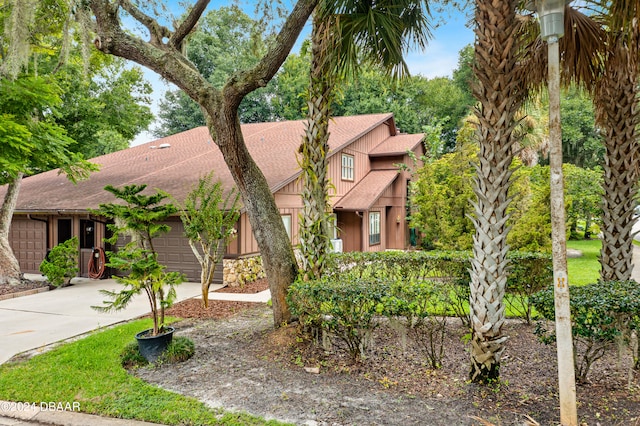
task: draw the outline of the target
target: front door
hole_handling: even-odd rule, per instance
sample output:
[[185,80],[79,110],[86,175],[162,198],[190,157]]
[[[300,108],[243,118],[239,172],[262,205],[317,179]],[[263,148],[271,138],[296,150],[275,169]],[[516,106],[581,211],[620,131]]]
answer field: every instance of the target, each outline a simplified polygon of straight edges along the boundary
[[95,246],[95,237],[96,233],[95,226],[95,222],[91,220],[86,220],[84,219],[80,221],[79,244],[80,242],[80,266],[80,276],[84,277],[88,277],[88,265]]

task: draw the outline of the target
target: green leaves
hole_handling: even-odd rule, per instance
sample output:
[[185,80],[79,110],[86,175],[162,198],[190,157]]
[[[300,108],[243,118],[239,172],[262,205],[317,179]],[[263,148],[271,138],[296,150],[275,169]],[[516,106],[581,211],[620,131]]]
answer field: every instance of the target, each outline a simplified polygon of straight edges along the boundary
[[[576,375],[578,380],[585,381],[593,362],[602,357],[606,351],[612,348],[617,341],[626,341],[632,330],[640,329],[640,285],[634,281],[611,281],[570,288],[572,333],[576,353],[580,362],[576,363]],[[531,298],[532,304],[543,318],[549,321],[555,321],[554,288],[550,287],[535,294]],[[552,343],[555,339],[555,332],[551,327],[547,328],[551,323],[539,323],[536,332],[544,343]]]
[[54,286],[58,287],[69,284],[70,280],[77,275],[78,270],[78,237],[74,237],[54,247],[40,265],[39,270],[46,276],[48,281]]
[[142,194],[148,185],[129,185],[119,188],[110,185],[104,188],[118,199],[125,201],[126,205],[113,203],[103,204],[93,213],[115,220],[116,224],[108,225],[115,235],[108,241],[115,245],[120,237],[131,237],[131,241],[117,252],[108,252],[109,266],[127,273],[125,277],[115,277],[124,288],[118,292],[102,291],[109,299],[101,306],[93,306],[94,309],[106,311],[124,309],[134,296],[144,291],[148,297],[154,322],[153,335],[158,335],[164,324],[164,310],[172,305],[176,297],[175,286],[184,281],[184,276],[177,272],[165,272],[165,266],[159,263],[153,245],[153,238],[170,230],[169,225],[159,223],[178,211],[173,204],[159,204],[169,196],[159,191],[148,195]]
[[238,205],[239,195],[233,188],[225,196],[224,189],[219,181],[213,181],[214,174],[211,172],[205,176],[200,178],[197,184],[187,196],[181,208],[180,214],[185,234],[189,240],[192,249],[202,268],[201,281],[203,304],[207,308],[209,289],[217,264],[223,255],[226,247],[235,236],[236,231],[235,226],[240,216]]

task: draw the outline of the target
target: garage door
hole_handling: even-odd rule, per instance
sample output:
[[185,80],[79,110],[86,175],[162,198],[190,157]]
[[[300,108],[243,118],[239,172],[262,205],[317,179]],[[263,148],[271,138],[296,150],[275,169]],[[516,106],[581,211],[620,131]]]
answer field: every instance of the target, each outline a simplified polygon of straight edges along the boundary
[[45,222],[14,216],[10,230],[9,237],[9,241],[12,249],[19,262],[22,273],[39,273],[39,266],[46,255],[46,234],[47,228]]
[[[189,281],[200,282],[201,269],[200,265],[192,251],[187,239],[184,235],[184,230],[181,220],[167,222],[171,228],[170,232],[154,239],[154,247],[158,254],[158,259],[160,263],[167,266],[167,271],[178,271],[184,273]],[[222,263],[217,265],[216,276],[213,282],[222,282]]]

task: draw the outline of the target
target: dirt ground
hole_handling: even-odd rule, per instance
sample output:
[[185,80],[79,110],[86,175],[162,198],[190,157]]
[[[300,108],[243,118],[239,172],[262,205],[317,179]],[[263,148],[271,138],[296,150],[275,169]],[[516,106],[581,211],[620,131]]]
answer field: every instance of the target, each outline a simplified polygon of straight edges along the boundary
[[[198,301],[191,300],[177,305],[171,314],[191,317],[177,323],[178,335],[188,336],[196,342],[196,356],[184,363],[137,369],[133,374],[168,389],[198,398],[211,406],[241,411],[302,425],[526,425],[558,425],[559,419],[555,346],[540,344],[533,332],[534,326],[511,320],[504,329],[510,337],[502,361],[500,382],[490,386],[480,386],[468,383],[469,357],[465,347],[468,332],[456,318],[448,321],[443,366],[439,369],[430,368],[423,353],[408,345],[405,350],[397,333],[385,323],[374,332],[374,345],[362,361],[354,362],[335,347],[330,351],[321,350],[295,324],[274,331],[270,309],[266,306],[213,301],[208,311],[201,308]],[[588,383],[578,385],[577,392],[579,417],[583,425],[640,425],[640,373],[629,369],[631,357],[626,352],[620,362],[616,350],[595,364]],[[257,291],[266,284],[262,282],[240,291]]]
[[[559,421],[555,346],[547,346],[539,342],[533,332],[535,326],[509,320],[504,330],[509,339],[502,361],[500,382],[488,387],[468,383],[469,359],[465,344],[469,333],[456,318],[448,320],[443,365],[438,369],[430,368],[425,355],[409,343],[405,348],[397,332],[383,322],[373,335],[374,344],[361,361],[355,362],[335,347],[326,352],[294,324],[274,331],[271,310],[263,304],[218,301],[212,300],[208,309],[204,309],[199,300],[191,299],[175,305],[167,314],[184,318],[175,324],[178,334],[193,339],[196,346],[196,356],[183,363],[141,368],[131,372],[147,381],[177,392],[195,397],[214,407],[222,407],[301,425],[424,425],[428,426],[485,425],[557,425]],[[614,350],[593,365],[589,383],[577,386],[578,412],[581,425],[595,426],[626,425],[640,426],[640,372],[630,370],[631,355],[625,352],[620,359]],[[266,288],[268,284],[264,280],[239,288],[224,288],[223,292],[256,292]],[[11,291],[0,287],[0,294]]]

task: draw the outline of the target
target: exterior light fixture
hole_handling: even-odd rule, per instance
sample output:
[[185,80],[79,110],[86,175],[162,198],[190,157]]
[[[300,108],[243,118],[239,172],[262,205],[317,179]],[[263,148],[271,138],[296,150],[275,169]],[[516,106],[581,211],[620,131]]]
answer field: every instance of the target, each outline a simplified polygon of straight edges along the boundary
[[540,24],[541,38],[546,41],[552,42],[556,41],[564,35],[564,13],[565,5],[569,3],[569,1],[563,0],[537,0],[528,2],[526,6],[527,9],[538,13]]

